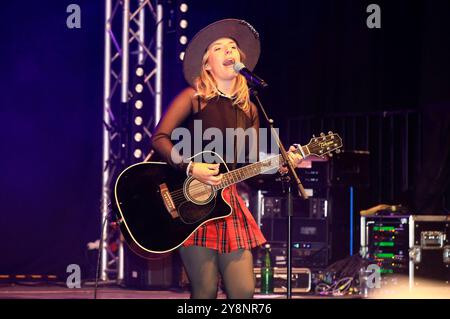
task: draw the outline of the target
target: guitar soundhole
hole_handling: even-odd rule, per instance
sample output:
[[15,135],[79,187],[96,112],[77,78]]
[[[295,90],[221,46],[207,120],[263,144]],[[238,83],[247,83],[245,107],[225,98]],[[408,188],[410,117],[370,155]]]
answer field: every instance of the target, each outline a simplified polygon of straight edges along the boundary
[[204,205],[210,202],[214,197],[215,193],[211,186],[203,183],[193,178],[187,180],[184,186],[185,196],[192,202],[199,205]]

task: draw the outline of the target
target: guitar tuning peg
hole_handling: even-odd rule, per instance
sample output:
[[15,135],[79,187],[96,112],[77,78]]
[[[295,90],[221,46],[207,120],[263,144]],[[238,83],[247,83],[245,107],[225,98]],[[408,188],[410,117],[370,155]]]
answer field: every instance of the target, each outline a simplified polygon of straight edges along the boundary
[[336,152],[338,154],[341,152],[340,149],[337,149]]
[[330,153],[328,155],[330,158],[334,156],[332,155],[334,154]]
[[311,135],[314,137],[312,138],[316,138],[315,134]]
[[320,136],[323,137],[326,135],[322,132],[321,134],[320,132]]
[[328,132],[329,135],[333,135],[333,132],[331,131]]

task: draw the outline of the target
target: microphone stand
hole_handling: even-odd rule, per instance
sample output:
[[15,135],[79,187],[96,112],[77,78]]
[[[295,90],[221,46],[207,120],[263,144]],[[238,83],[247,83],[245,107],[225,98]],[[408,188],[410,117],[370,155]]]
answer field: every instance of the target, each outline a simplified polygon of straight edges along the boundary
[[[258,96],[258,91],[254,88],[250,88],[250,91],[257,103],[257,104],[263,113],[266,120],[270,127],[272,133],[276,140],[278,146],[281,152],[282,157],[288,168],[290,176],[292,177],[297,187],[298,192],[299,196],[303,197],[305,199],[309,199],[300,180],[296,173],[293,165],[289,159],[286,150],[281,141],[277,132],[274,127],[274,120],[269,118]],[[293,208],[293,201],[291,189],[291,184],[290,181],[287,185],[288,195],[288,202],[287,225],[287,299],[292,299],[292,281],[292,267],[291,263],[292,237],[291,239]]]

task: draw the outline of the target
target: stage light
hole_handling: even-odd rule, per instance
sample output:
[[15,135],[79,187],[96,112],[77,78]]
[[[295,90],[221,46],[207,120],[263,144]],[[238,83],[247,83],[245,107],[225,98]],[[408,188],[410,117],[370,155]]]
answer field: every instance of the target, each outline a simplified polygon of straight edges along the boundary
[[180,51],[179,58],[182,62],[184,59],[185,52],[183,50],[181,53]]
[[133,154],[135,158],[141,158],[142,156],[142,151],[139,149],[135,149],[134,154]]
[[188,5],[185,3],[181,3],[180,7],[180,11],[184,13],[186,13],[188,10]]
[[135,119],[135,123],[138,127],[139,126],[142,124],[143,120],[141,116],[137,116]]
[[141,133],[137,132],[139,133],[137,133],[134,135],[134,139],[136,142],[140,142],[142,141],[142,137],[143,137]]
[[180,19],[180,24],[179,24],[182,29],[186,29],[188,25],[188,21],[184,19],[182,19],[181,21]]
[[142,93],[143,89],[143,85],[141,84],[137,84],[135,87],[135,91],[138,93]]
[[144,75],[144,69],[142,67],[138,67],[136,70],[136,75],[140,77]]
[[187,37],[184,35],[182,36],[181,36],[179,40],[182,45],[186,45],[188,41]]
[[143,105],[143,102],[141,100],[137,100],[135,103],[135,108],[139,110],[142,109]]

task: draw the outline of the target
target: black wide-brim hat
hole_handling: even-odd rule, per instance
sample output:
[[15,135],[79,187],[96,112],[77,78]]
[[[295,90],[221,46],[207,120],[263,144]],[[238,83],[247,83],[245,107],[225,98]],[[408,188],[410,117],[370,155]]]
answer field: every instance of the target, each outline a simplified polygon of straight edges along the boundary
[[240,49],[246,56],[244,61],[242,61],[249,70],[253,70],[257,63],[260,55],[260,42],[258,32],[247,22],[243,20],[233,19],[224,19],[211,24],[199,31],[192,39],[189,43],[184,55],[183,64],[183,70],[186,81],[193,87],[195,87],[195,80],[200,74],[202,66],[202,60],[203,56],[210,44],[220,38],[230,38],[234,40]]

